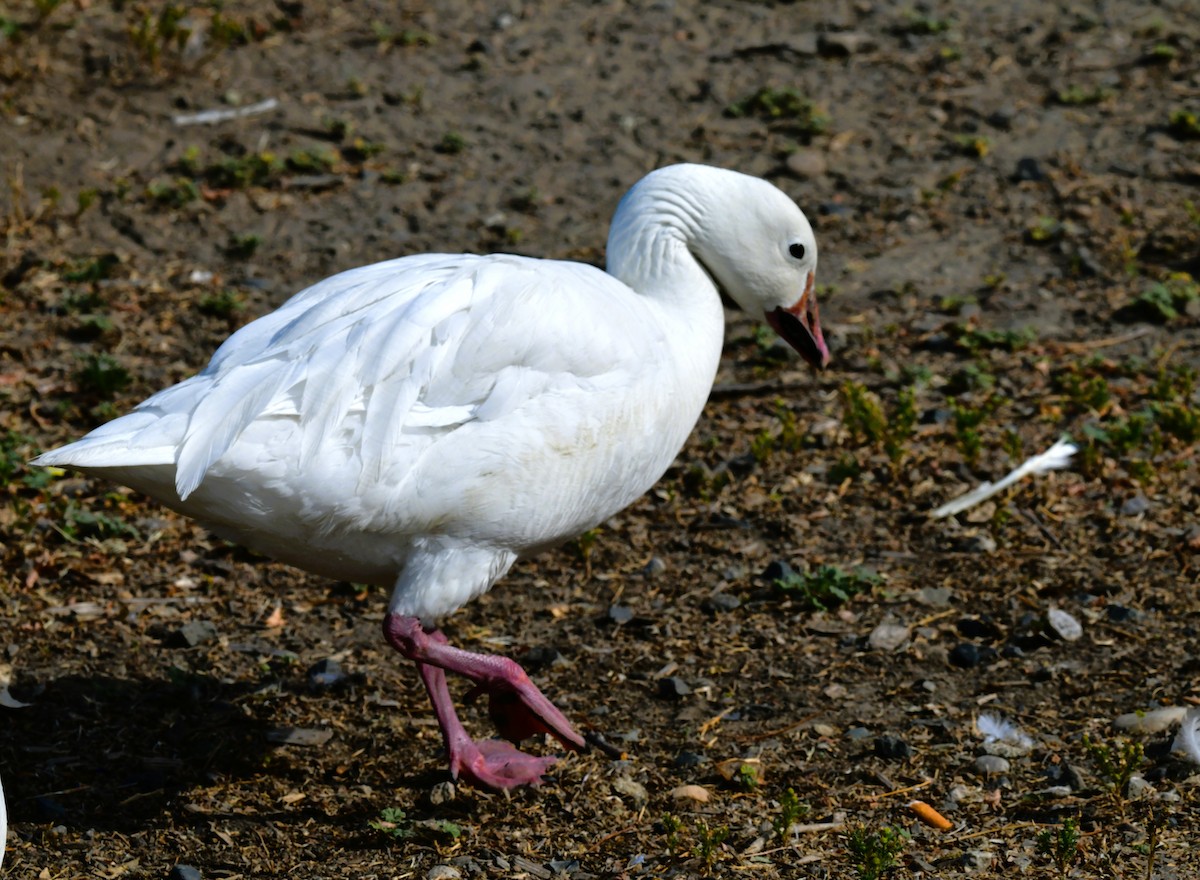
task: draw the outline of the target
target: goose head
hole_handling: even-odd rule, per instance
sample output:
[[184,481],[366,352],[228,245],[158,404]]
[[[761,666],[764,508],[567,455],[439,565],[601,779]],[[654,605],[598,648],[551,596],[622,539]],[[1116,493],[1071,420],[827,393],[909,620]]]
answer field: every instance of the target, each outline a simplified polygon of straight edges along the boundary
[[748,314],[762,318],[815,369],[825,368],[831,356],[823,336],[814,288],[818,256],[815,235],[804,213],[787,195],[765,180],[726,171],[721,174],[710,198],[709,221],[701,226],[690,250],[725,295]]
[[696,164],[680,164],[657,169],[641,180],[622,199],[610,229],[607,270],[640,292],[665,298],[685,296],[696,289],[692,273],[701,270],[714,287],[749,315],[766,320],[813,368],[822,369],[831,358],[822,332],[814,289],[818,254],[814,233],[804,213],[789,196],[765,180],[728,170]]

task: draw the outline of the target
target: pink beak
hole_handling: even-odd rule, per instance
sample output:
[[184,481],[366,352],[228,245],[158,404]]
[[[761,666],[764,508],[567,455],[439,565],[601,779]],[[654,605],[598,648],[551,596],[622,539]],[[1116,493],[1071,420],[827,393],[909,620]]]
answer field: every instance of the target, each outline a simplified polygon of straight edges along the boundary
[[813,291],[815,275],[809,272],[804,292],[796,303],[790,307],[777,307],[766,315],[767,322],[787,342],[815,369],[822,369],[829,363],[831,356],[822,334],[816,300]]

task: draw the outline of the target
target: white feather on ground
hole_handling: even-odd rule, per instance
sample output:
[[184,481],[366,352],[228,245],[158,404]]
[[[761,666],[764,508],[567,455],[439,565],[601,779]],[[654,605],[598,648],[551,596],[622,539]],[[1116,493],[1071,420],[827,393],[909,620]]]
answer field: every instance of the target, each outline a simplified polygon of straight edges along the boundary
[[931,513],[932,518],[939,519],[962,512],[992,497],[1028,475],[1065,467],[1069,464],[1071,458],[1078,450],[1077,446],[1065,439],[1061,439],[1045,452],[1029,459],[996,483],[985,482],[974,490],[938,508]]
[[1186,755],[1194,763],[1200,764],[1200,707],[1190,707],[1182,720],[1181,728],[1175,738],[1172,745],[1172,751]]
[[998,742],[1006,742],[1026,748],[1033,746],[1033,740],[1027,735],[1014,723],[992,714],[984,713],[977,718],[976,725],[979,732],[983,737],[985,743]]

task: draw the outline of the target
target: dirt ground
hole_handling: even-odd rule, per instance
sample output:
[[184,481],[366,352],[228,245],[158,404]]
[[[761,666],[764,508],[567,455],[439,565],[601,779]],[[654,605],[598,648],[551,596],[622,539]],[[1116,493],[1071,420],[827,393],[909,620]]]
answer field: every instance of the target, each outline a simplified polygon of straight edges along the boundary
[[[0,455],[3,583],[0,587],[0,768],[12,820],[4,876],[38,878],[622,877],[1200,877],[1200,767],[1170,750],[1176,728],[1150,713],[1121,731],[1118,715],[1200,705],[1199,494],[1200,228],[1200,28],[1193,3],[701,2],[156,2],[13,0],[0,5]],[[380,639],[385,593],[308,576],[252,556],[121,488],[23,464],[199,369],[223,338],[311,281],[352,266],[420,251],[504,251],[602,264],[607,222],[620,195],[648,169],[683,159],[764,175],[797,199],[812,220],[821,246],[819,289],[835,362],[816,376],[750,318],[730,312],[727,351],[709,407],[676,465],[646,498],[580,541],[517,567],[495,590],[445,622],[457,645],[515,656],[575,723],[603,745],[559,761],[546,785],[507,796],[447,785],[438,732],[417,677]],[[993,480],[1067,433],[1082,447],[1069,469],[1037,477],[964,514],[935,522],[927,512],[986,478]],[[976,722],[985,713],[1019,724],[1029,742],[985,744]],[[947,832],[923,824],[907,806],[919,797],[950,820]],[[236,108],[262,111],[206,125],[186,116]]]

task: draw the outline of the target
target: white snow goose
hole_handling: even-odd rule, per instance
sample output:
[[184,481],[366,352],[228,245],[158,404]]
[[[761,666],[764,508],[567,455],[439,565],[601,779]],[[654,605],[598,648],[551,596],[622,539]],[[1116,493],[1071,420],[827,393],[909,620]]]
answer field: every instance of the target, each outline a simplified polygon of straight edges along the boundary
[[[452,774],[480,786],[503,788],[539,783],[554,758],[529,756],[510,745],[534,733],[550,733],[567,749],[583,748],[583,739],[513,660],[450,647],[437,622],[493,585],[517,559],[565,541],[611,517],[649,489],[670,465],[696,422],[712,386],[723,342],[722,290],[749,314],[762,317],[815,368],[829,361],[813,294],[818,251],[810,224],[790,197],[764,180],[712,167],[683,163],[651,172],[623,197],[612,220],[605,272],[585,264],[501,255],[415,255],[345,271],[301,291],[278,309],[233,333],[200,374],[149,397],[130,413],[36,459],[34,464],[72,467],[134,488],[257,552],[319,575],[393,587],[383,630],[388,643],[417,665],[444,736]],[[488,697],[491,716],[504,740],[472,741],[456,714],[445,672],[466,676]]]

